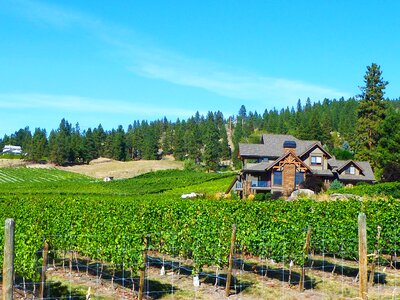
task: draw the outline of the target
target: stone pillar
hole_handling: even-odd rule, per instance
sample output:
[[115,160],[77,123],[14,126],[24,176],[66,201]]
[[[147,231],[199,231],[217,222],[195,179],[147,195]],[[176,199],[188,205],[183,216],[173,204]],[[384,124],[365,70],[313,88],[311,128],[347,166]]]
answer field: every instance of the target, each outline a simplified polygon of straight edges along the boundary
[[294,164],[286,164],[283,169],[282,175],[283,179],[282,185],[283,189],[283,194],[284,196],[288,196],[292,193],[295,188],[295,180],[296,168]]

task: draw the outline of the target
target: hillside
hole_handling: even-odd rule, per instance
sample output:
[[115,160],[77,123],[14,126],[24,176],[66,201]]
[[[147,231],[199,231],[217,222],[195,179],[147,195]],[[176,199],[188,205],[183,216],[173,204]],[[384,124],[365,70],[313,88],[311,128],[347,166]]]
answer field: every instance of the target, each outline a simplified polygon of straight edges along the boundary
[[57,166],[51,163],[43,164],[38,164],[20,159],[0,159],[0,168],[14,168],[18,167],[39,168],[56,168],[60,170],[72,172],[92,177],[101,179],[105,177],[114,177],[114,179],[124,179],[129,178],[153,171],[176,169],[180,170],[183,169],[183,162],[171,160],[144,160],[123,162],[105,158],[99,158],[91,161],[89,164],[68,166],[69,167]]
[[113,177],[116,179],[124,179],[133,177],[142,174],[154,171],[173,169],[183,169],[183,162],[168,160],[146,160],[122,162],[111,159],[100,158],[91,161],[88,165],[77,165],[66,167],[56,167],[59,169],[77,173],[96,178],[103,178],[109,176]]

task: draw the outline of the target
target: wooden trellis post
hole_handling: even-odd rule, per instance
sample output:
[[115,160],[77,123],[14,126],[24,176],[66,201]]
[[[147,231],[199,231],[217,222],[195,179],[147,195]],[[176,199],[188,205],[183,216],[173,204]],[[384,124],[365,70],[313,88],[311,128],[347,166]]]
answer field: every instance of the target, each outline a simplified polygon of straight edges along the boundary
[[311,228],[309,225],[307,232],[305,244],[303,249],[304,257],[304,261],[302,267],[301,275],[299,283],[299,290],[300,292],[304,291],[305,273],[305,268],[306,260],[309,254],[310,245],[311,239]]
[[42,299],[44,298],[44,294],[46,279],[47,264],[48,258],[48,253],[49,247],[47,241],[44,241],[44,245],[42,253],[42,259],[43,257],[42,266],[40,279],[39,294],[39,298]]
[[229,262],[226,282],[226,297],[229,297],[230,292],[231,278],[232,277],[233,261],[234,250],[236,239],[236,232],[237,228],[236,224],[233,224],[232,229],[231,242],[229,258]]
[[139,290],[138,299],[141,300],[143,299],[144,289],[145,277],[145,273],[147,265],[147,252],[149,243],[149,239],[150,237],[148,234],[144,239],[144,250],[142,256],[143,254],[143,265],[140,269],[139,273],[140,277],[139,280]]
[[358,217],[358,226],[359,248],[359,298],[363,300],[367,300],[368,292],[368,271],[367,266],[368,262],[367,257],[367,244],[366,221],[366,216],[364,213],[360,213]]
[[3,273],[3,295],[2,300],[13,300],[13,289],[14,267],[14,238],[15,224],[13,219],[6,219],[5,224],[4,247]]

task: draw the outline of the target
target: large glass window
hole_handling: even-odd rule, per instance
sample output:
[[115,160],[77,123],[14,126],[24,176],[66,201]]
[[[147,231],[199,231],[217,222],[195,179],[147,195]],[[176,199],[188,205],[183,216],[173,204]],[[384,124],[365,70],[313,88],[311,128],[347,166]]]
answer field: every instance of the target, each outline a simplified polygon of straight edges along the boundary
[[274,175],[273,184],[276,186],[281,186],[282,184],[282,171],[274,171]]
[[320,156],[311,156],[311,164],[314,165],[321,165],[322,163],[322,157]]
[[295,185],[297,185],[301,184],[304,180],[304,172],[297,172],[296,170],[295,181]]

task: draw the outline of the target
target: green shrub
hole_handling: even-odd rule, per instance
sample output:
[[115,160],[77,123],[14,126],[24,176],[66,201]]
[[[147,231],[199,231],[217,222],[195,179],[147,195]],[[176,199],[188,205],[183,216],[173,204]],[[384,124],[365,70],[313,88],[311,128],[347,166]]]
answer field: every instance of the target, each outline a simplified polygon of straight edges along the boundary
[[236,192],[232,190],[230,194],[231,194],[231,197],[229,197],[233,200],[238,200],[239,198],[239,197]]
[[337,179],[335,179],[330,185],[329,190],[337,190],[343,188],[343,184]]
[[273,195],[271,193],[267,192],[268,193],[257,193],[254,198],[254,200],[259,201],[271,200]]
[[193,159],[186,159],[184,162],[184,170],[187,171],[195,171],[199,170],[199,167]]
[[262,201],[266,199],[265,198],[264,195],[266,194],[261,193],[257,193],[256,195],[255,193],[254,200],[258,201]]

